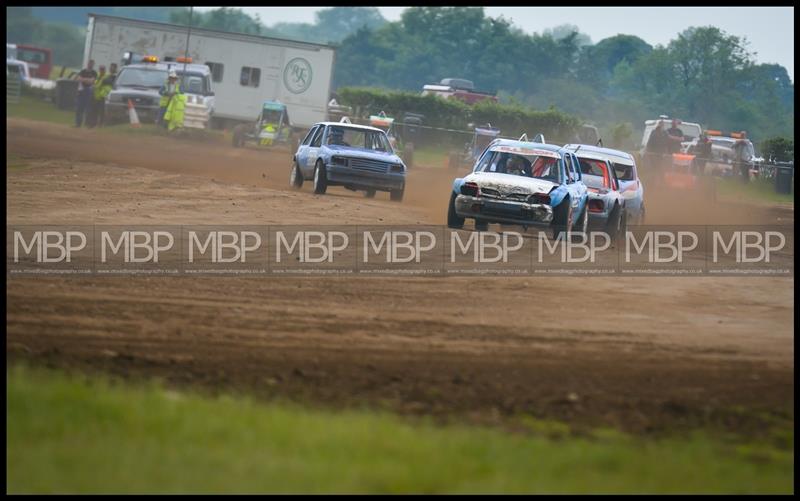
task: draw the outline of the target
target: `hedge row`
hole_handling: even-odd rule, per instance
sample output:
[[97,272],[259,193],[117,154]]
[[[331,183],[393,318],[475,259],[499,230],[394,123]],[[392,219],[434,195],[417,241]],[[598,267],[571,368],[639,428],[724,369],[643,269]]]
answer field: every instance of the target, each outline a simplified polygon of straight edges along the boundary
[[539,111],[517,105],[505,105],[486,100],[471,106],[459,101],[432,95],[423,96],[417,93],[389,91],[380,89],[355,87],[345,87],[337,90],[339,103],[353,107],[355,115],[361,119],[381,111],[401,122],[404,112],[418,113],[425,116],[423,125],[468,131],[468,123],[479,125],[489,123],[500,129],[503,136],[517,137],[526,132],[531,139],[538,133],[543,133],[546,139],[551,137],[554,142],[569,141],[577,130],[581,122],[577,117],[561,112],[553,108],[545,111]]

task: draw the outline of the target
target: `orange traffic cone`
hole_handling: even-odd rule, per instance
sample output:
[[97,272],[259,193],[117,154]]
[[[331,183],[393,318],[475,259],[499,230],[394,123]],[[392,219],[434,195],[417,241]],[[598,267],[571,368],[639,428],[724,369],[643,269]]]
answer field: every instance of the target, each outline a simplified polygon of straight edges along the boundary
[[131,99],[128,99],[128,109],[129,113],[130,125],[135,128],[140,128],[140,122],[139,120]]

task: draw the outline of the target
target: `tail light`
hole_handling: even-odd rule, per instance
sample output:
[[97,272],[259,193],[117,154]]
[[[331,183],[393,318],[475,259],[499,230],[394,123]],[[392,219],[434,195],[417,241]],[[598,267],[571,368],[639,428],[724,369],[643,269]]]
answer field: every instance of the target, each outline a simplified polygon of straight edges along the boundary
[[462,185],[461,190],[461,194],[476,197],[480,197],[480,189],[477,183],[473,182],[467,182]]
[[528,200],[530,204],[550,204],[551,199],[548,194],[540,193],[529,195]]
[[601,200],[589,200],[589,212],[603,212],[604,208],[604,202]]

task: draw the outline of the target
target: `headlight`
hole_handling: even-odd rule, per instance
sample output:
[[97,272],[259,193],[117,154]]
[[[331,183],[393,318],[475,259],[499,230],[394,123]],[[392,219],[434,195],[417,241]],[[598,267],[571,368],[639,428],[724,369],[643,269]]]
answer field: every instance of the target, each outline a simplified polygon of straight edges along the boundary
[[405,168],[402,164],[393,164],[390,169],[390,172],[395,173],[400,173],[404,172]]
[[109,102],[115,103],[119,103],[123,102],[122,96],[121,95],[109,94],[108,99]]
[[333,156],[331,160],[332,164],[345,166],[347,165],[347,161],[345,158]]

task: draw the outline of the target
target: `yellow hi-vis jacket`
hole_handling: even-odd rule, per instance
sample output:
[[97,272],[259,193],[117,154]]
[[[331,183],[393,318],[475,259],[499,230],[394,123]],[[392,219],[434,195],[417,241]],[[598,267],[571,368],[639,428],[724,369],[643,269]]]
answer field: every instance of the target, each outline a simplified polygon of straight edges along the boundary
[[[168,92],[169,85],[166,82],[159,91],[159,93],[161,96],[159,103],[160,108],[164,108],[167,107],[170,99]],[[181,93],[180,86],[179,82],[176,82],[175,87],[175,96],[180,95]]]
[[[97,77],[94,83],[93,88],[93,96],[96,101],[100,101],[104,100],[107,93],[104,96],[103,91],[103,82],[107,79],[108,74],[104,74]],[[109,93],[110,91],[110,85],[109,87]]]
[[184,94],[176,94],[170,100],[163,118],[168,124],[168,130],[171,131],[177,128],[182,128],[184,123],[184,118],[187,96]]

